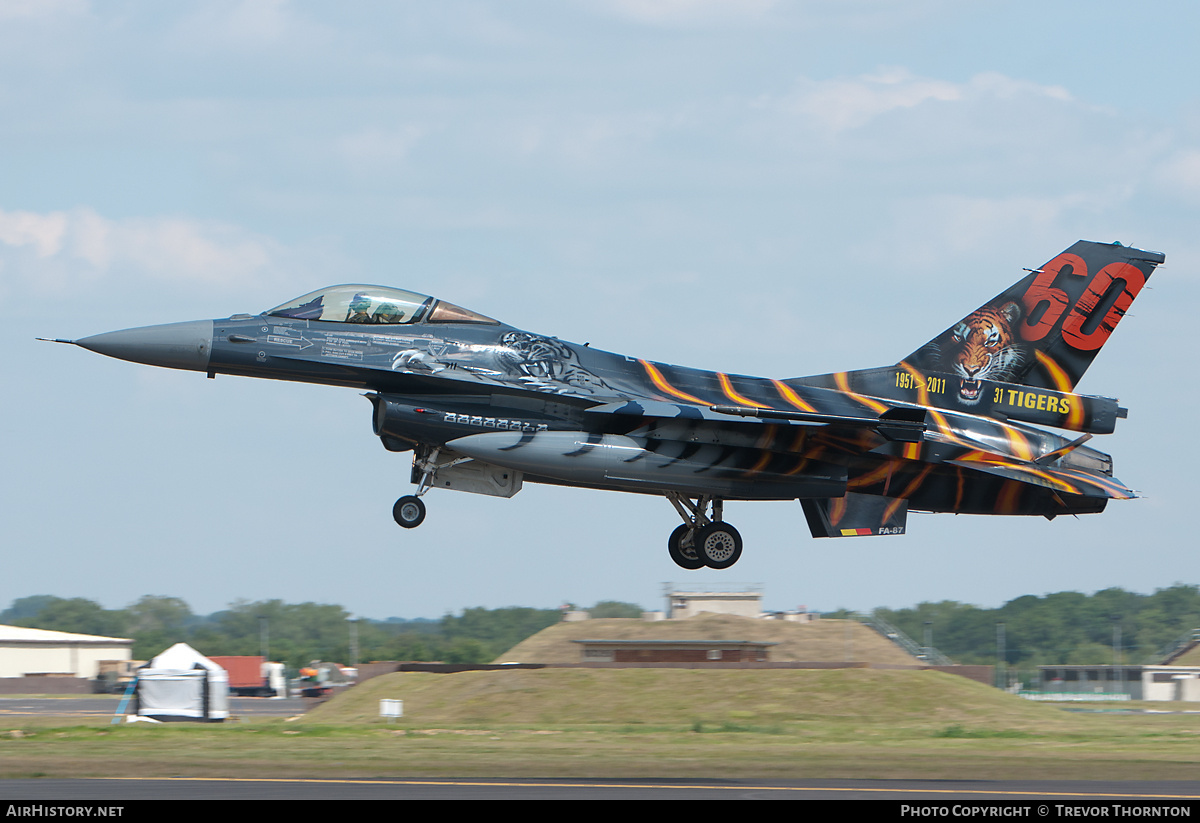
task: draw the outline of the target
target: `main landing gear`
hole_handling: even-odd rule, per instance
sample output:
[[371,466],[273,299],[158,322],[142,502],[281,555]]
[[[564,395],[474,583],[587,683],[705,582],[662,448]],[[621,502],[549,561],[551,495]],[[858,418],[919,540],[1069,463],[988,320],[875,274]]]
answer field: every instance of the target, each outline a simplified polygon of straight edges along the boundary
[[[673,531],[668,541],[669,554],[674,562],[684,569],[695,570],[705,566],[715,569],[726,569],[735,564],[742,554],[742,538],[734,527],[722,521],[723,501],[705,496],[698,497],[695,501],[676,492],[669,492],[665,494],[685,522]],[[711,505],[711,516],[706,513]]]

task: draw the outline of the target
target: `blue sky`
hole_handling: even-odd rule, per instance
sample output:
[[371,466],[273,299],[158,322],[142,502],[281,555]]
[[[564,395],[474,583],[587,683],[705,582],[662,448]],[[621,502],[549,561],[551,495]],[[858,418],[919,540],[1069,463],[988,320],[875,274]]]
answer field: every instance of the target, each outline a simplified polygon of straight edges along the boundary
[[[5,574],[0,575],[0,603],[38,593],[88,597],[117,608],[146,593],[179,596],[203,613],[239,599],[338,602],[362,617],[435,616],[464,607],[629,601],[660,608],[663,582],[760,582],[768,608],[866,608],[948,598],[991,607],[1023,594],[1120,586],[1137,591],[1199,581],[1190,514],[1198,494],[1192,414],[1199,397],[1188,375],[1200,259],[1200,71],[1194,49],[1200,11],[1192,4],[712,0],[556,0],[552,2],[117,2],[0,0],[0,290]],[[436,295],[524,328],[658,361],[780,378],[894,362],[1077,239],[1127,242],[1168,256],[1079,389],[1117,397],[1132,410],[1115,434],[1093,442],[1114,455],[1117,477],[1148,495],[1092,517],[1054,521],[912,515],[905,537],[814,542],[797,504],[730,503],[725,512],[747,541],[744,557],[731,572],[681,572],[664,548],[678,517],[661,498],[529,486],[511,501],[435,491],[424,526],[404,533],[390,521],[391,501],[409,491],[407,459],[385,452],[370,432],[369,404],[348,390],[156,370],[34,340],[262,310],[332,282],[374,282]]]

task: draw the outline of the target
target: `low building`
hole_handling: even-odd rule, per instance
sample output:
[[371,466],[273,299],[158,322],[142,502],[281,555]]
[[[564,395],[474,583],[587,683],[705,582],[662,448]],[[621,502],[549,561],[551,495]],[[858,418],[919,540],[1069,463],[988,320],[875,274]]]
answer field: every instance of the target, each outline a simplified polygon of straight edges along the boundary
[[1152,665],[1118,666],[1058,665],[1039,667],[1043,694],[1049,698],[1068,699],[1095,699],[1106,696],[1121,699],[1152,701],[1200,701],[1200,666],[1176,666]]
[[582,645],[581,662],[586,663],[757,663],[768,662],[768,648],[778,644],[771,642],[758,642],[738,640],[637,640],[615,639],[578,639],[570,641]]
[[130,661],[133,640],[125,638],[113,638],[5,625],[0,625],[0,678],[58,677],[95,679],[100,672],[100,661]]
[[762,587],[740,587],[742,583],[723,588],[689,589],[677,588],[668,583],[664,592],[667,604],[666,612],[667,618],[673,620],[686,619],[702,613],[729,614],[742,617],[759,618],[762,614]]
[[[764,612],[762,606],[763,588],[761,584],[734,583],[711,585],[701,589],[666,583],[664,587],[664,596],[666,603],[665,620],[682,620],[691,618],[703,613],[714,614],[724,614],[750,618],[782,620],[790,622],[812,622],[819,619],[819,615],[808,611],[803,605],[797,611],[784,611]],[[645,620],[664,620],[664,612],[647,612],[642,615]]]

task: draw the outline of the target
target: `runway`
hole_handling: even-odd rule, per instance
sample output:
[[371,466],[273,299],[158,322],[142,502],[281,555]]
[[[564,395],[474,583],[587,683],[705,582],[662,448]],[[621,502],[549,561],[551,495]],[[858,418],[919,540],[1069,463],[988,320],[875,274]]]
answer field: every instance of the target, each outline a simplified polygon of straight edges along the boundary
[[[102,801],[114,803],[162,800],[428,800],[865,800],[1005,805],[1032,804],[1028,815],[1058,817],[1056,805],[1071,804],[1193,808],[1200,804],[1200,781],[1140,781],[1118,782],[1057,781],[969,781],[825,780],[803,782],[683,780],[391,779],[312,779],[132,778],[86,779],[24,779],[0,781],[0,799],[10,802],[55,803]],[[1039,814],[1038,806],[1046,806],[1046,814]]]
[[[1061,804],[1197,807],[1200,818],[1200,781],[1078,781],[832,780],[797,781],[640,779],[425,779],[421,777],[312,779],[144,778],[132,777],[67,779],[57,778],[0,780],[0,799],[10,803],[55,804],[79,802],[138,803],[168,800],[395,800],[399,799],[486,800],[860,800],[1029,806],[1029,816],[1058,817]],[[0,698],[0,720],[25,716],[93,717],[114,715],[119,700],[106,696]],[[235,715],[292,716],[304,713],[314,702],[304,699],[231,698],[231,710]]]

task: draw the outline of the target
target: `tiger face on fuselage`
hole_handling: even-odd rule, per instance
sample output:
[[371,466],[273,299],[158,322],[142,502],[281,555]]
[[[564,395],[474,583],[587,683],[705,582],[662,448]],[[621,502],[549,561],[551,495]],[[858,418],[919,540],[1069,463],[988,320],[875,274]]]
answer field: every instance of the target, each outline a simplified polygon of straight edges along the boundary
[[1018,303],[1009,301],[997,306],[986,306],[976,311],[950,329],[939,343],[939,358],[942,371],[962,377],[957,398],[962,404],[972,406],[979,403],[982,395],[982,380],[1012,382],[1025,361],[1025,352],[1017,340],[1015,325],[1022,315],[1022,310]]

